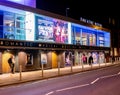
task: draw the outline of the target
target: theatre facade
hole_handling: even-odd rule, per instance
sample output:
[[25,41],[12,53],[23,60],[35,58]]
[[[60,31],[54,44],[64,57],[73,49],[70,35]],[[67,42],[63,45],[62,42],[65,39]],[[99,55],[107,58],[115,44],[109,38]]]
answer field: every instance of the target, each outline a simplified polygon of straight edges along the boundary
[[96,64],[100,63],[109,62],[110,50],[111,45],[110,36],[110,32],[109,30],[99,26],[93,25],[66,17],[55,14],[41,10],[27,6],[10,2],[4,1],[6,2],[0,2],[0,72],[1,74],[10,72],[10,68],[8,62],[9,57],[12,55],[16,56],[15,57],[15,72],[19,72],[20,66],[21,64],[22,68],[22,71],[41,70],[42,65],[43,63],[44,69],[47,69],[58,68],[58,64],[59,62],[61,68],[66,68],[64,67],[69,66],[72,64],[73,66],[80,65],[88,64],[88,59],[91,54],[93,57],[93,63],[91,64]]

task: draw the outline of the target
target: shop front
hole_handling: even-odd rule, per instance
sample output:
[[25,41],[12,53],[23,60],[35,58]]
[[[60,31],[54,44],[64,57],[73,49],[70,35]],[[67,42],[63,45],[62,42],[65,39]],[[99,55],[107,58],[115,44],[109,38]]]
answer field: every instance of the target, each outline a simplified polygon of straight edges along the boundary
[[[83,65],[81,64],[85,65],[88,64],[88,60],[91,55],[93,58],[93,64],[102,63],[103,63],[106,57],[106,55],[109,55],[110,43],[110,32],[106,29],[96,29],[89,25],[87,26],[80,22],[72,19],[68,19],[65,17],[59,16],[59,15],[46,12],[42,12],[39,10],[22,5],[17,4],[10,2],[6,4],[6,3],[0,1],[1,5],[0,6],[0,47],[1,48],[0,55],[1,58],[0,63],[0,73],[8,73],[10,72],[10,68],[8,64],[8,60],[10,56],[14,56],[15,58],[15,72],[19,72],[20,71],[20,67],[22,67],[22,71],[29,71],[34,70],[49,69],[61,67],[61,68],[70,66]],[[10,6],[13,4],[15,6]]]

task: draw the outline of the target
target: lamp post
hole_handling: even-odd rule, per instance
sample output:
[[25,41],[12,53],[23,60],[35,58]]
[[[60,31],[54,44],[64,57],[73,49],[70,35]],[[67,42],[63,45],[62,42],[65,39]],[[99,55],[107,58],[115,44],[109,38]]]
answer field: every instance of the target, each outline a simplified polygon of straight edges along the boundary
[[66,18],[68,15],[68,10],[71,9],[67,7],[66,10]]

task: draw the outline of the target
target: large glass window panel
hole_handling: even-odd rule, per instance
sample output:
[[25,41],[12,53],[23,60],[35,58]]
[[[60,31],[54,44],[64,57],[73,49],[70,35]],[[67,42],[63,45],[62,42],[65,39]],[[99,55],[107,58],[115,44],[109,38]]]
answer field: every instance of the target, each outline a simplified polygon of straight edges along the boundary
[[14,39],[15,38],[14,31],[14,24],[15,26],[14,21],[15,14],[13,13],[8,12],[4,12],[4,16],[3,20],[4,18],[3,23],[3,25],[4,29],[3,27],[4,34],[4,38],[9,39]]
[[96,45],[101,46],[103,47],[105,43],[104,37],[105,39],[104,34],[104,33],[100,31],[98,31],[98,39],[97,37],[98,41],[98,44]]
[[72,34],[71,32],[72,36],[72,40],[71,38],[72,41],[72,44],[81,44],[81,27],[79,25],[75,24],[73,24],[72,27]]
[[16,15],[16,20],[22,21],[26,20],[25,19],[24,15]]
[[105,41],[105,47],[110,47],[110,33],[108,32],[104,32],[105,38],[104,37]]
[[91,46],[96,46],[96,32],[94,31],[90,31],[90,33],[88,33],[88,38],[89,36],[88,41],[89,42],[88,45]]
[[21,40],[25,40],[25,30],[23,29],[17,29],[16,27],[16,38],[15,39]]
[[[26,37],[26,40],[30,41],[34,41],[35,39],[35,34],[37,31],[35,29],[35,25],[37,28],[37,24],[34,22],[36,22],[35,19],[35,14],[31,12],[26,12],[25,19],[25,31],[26,35],[25,33]],[[36,32],[35,33],[35,31],[36,31]]]
[[1,15],[2,14],[2,17],[1,16],[0,14],[0,19],[1,17],[2,19],[1,18],[0,20],[4,20],[2,21],[0,21],[0,26],[1,24],[3,28],[0,28],[1,32],[2,32],[4,33],[0,33],[1,37],[1,38],[10,39],[25,40],[26,37],[24,37],[28,35],[25,35],[25,19],[26,13],[25,15],[26,11],[13,8],[0,5],[0,9],[2,9],[2,12],[0,12]]
[[82,29],[82,45],[90,45],[88,44],[89,38],[89,37],[88,33],[86,29]]
[[3,38],[3,11],[0,10],[0,38]]
[[14,15],[15,17],[14,13],[6,12],[4,12],[4,26],[13,27],[14,27]]
[[4,38],[7,39],[15,39],[15,37],[14,33],[10,33],[4,32]]
[[25,27],[25,23],[24,22],[16,21],[16,28],[24,28]]
[[16,19],[16,27],[19,28],[25,28],[25,19],[24,15],[18,15],[17,13],[16,17],[15,21]]
[[75,32],[76,30],[76,36],[75,41],[76,39],[76,44],[80,44],[80,36],[81,32],[80,34],[80,28],[76,28]]
[[71,38],[72,42],[71,40],[72,44],[76,44],[75,38],[76,36],[75,28],[77,27],[73,26],[72,27],[72,31],[71,35],[72,37]]
[[82,33],[82,45],[88,45],[88,40],[87,33]]

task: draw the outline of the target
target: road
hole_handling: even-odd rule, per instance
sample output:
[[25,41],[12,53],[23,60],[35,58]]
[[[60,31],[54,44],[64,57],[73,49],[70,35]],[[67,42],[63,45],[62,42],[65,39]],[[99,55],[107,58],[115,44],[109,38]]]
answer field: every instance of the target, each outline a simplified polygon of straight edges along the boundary
[[119,91],[120,83],[120,65],[115,65],[117,66],[113,66],[96,70],[79,73],[73,75],[69,75],[60,77],[47,79],[34,82],[24,83],[26,84],[21,84],[5,87],[1,87],[0,90],[0,95],[120,95],[120,89]]

